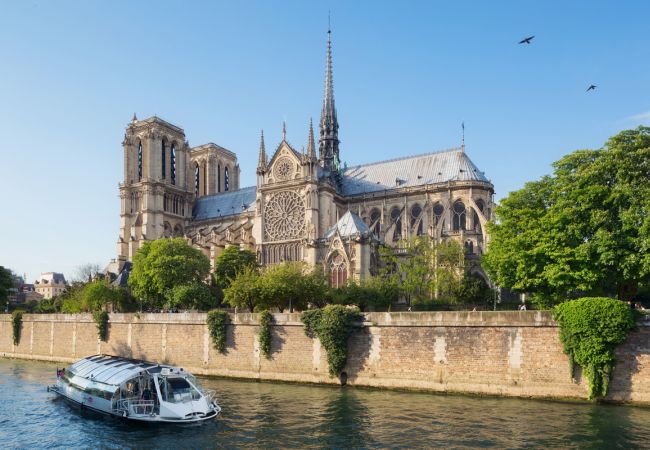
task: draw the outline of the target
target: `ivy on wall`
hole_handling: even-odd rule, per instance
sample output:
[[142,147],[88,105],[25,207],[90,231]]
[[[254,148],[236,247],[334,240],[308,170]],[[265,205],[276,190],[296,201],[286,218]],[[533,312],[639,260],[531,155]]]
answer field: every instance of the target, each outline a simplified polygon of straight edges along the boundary
[[573,378],[576,364],[582,367],[588,381],[588,394],[590,400],[599,396],[606,397],[611,378],[612,370],[615,364],[615,347],[627,340],[629,332],[635,328],[635,320],[634,313],[626,303],[615,299],[600,297],[588,297],[562,303],[556,306],[554,312],[554,317],[560,324],[560,339],[563,344],[564,351],[569,357],[570,371]]
[[93,318],[97,326],[98,336],[101,341],[106,341],[108,334],[108,328],[109,316],[108,312],[104,311],[97,311],[93,313]]
[[353,309],[340,305],[329,305],[321,309],[309,310],[302,313],[301,320],[304,325],[305,332],[308,337],[318,337],[327,352],[328,367],[330,376],[334,377],[340,375],[347,361],[347,345],[348,339],[352,332],[355,323],[363,318],[358,309]]
[[273,316],[268,310],[264,310],[259,314],[259,318],[260,330],[258,340],[259,338],[259,347],[262,354],[266,357],[270,357],[272,344],[271,327],[273,320]]
[[19,311],[14,311],[12,314],[12,321],[13,343],[14,345],[18,345],[20,341],[21,332],[22,326],[22,321],[23,313]]
[[229,321],[229,317],[227,312],[219,310],[214,310],[207,313],[207,323],[209,332],[215,349],[222,353],[225,351],[226,341],[226,328]]

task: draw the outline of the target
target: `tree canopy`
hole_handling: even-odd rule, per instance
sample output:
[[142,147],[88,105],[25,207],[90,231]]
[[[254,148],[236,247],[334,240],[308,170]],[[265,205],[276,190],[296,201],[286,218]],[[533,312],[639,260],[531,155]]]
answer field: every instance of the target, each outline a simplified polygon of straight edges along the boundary
[[528,183],[520,190],[510,193],[495,210],[496,220],[488,225],[490,242],[482,264],[496,284],[522,292],[531,292],[546,303],[552,303],[584,293],[592,295],[615,294],[623,300],[633,296],[639,284],[647,284],[650,279],[650,156],[650,127],[640,127],[634,130],[626,130],[609,139],[603,148],[598,150],[578,150],[553,163],[554,173],[537,181]]
[[168,239],[164,238],[153,241],[147,241],[136,253],[133,259],[133,268],[130,274],[128,282],[134,296],[142,300],[143,304],[150,308],[158,309],[164,306],[166,302],[174,302],[174,295],[173,290],[175,286],[205,283],[210,270],[210,263],[208,258],[199,250],[192,247],[182,238]]
[[239,273],[246,268],[255,268],[258,266],[255,255],[252,251],[239,249],[237,246],[229,246],[215,259],[215,266],[214,277],[216,285],[222,289],[226,289]]
[[13,286],[14,282],[13,275],[12,271],[0,265],[0,303],[5,304],[8,300],[9,291]]

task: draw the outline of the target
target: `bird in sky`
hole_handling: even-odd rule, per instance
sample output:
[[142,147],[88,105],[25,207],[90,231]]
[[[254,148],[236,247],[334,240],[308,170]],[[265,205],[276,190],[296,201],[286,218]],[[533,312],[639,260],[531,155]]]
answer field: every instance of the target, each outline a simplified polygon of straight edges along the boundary
[[520,41],[519,40],[519,44],[531,44],[532,39],[535,37],[534,35],[532,36],[530,36]]
[[587,88],[586,92],[592,91],[593,90],[594,92],[597,87],[597,85],[592,84]]

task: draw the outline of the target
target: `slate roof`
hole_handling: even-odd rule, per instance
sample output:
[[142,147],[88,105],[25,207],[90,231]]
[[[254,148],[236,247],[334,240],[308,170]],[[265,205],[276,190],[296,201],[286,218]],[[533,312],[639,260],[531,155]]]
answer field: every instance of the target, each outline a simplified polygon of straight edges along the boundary
[[250,186],[238,190],[227,192],[201,197],[196,201],[192,212],[193,220],[205,220],[240,214],[243,212],[250,212],[255,211],[256,186]]
[[489,182],[484,173],[480,171],[461,148],[447,150],[349,167],[343,173],[341,184],[341,195],[353,195],[398,188],[415,186],[452,181],[478,181]]
[[357,215],[348,210],[339,220],[334,226],[327,230],[324,236],[327,239],[334,237],[337,231],[337,229],[341,237],[345,237],[360,236],[367,237],[371,235],[371,232],[369,228],[361,218]]

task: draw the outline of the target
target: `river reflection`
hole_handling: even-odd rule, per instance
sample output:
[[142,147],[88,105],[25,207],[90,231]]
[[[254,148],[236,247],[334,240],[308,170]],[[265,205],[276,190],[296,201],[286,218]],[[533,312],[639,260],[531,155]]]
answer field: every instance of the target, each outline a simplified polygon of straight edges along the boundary
[[415,448],[647,448],[649,441],[650,410],[645,408],[607,405],[577,404],[543,401],[485,398],[363,389],[209,379],[202,379],[203,386],[216,390],[223,412],[219,419],[198,426],[144,427],[99,417],[74,409],[44,390],[52,381],[56,364],[0,359],[0,443],[12,448]]

